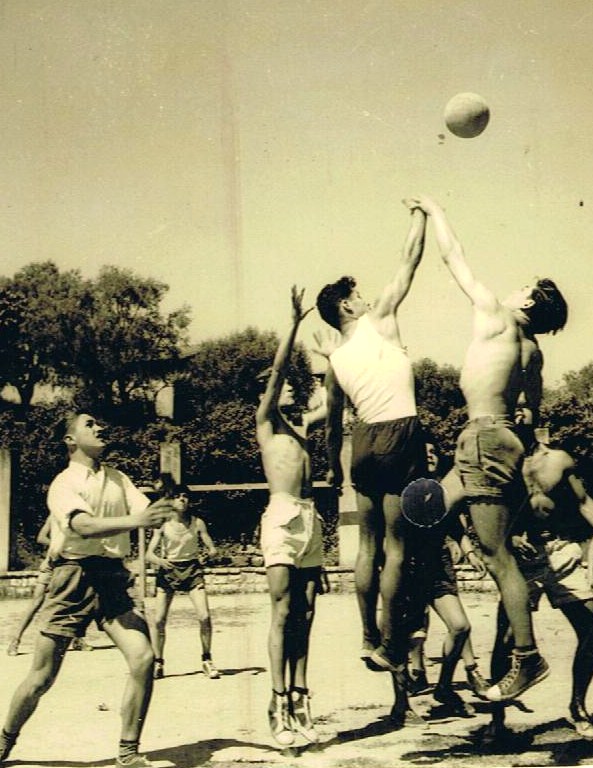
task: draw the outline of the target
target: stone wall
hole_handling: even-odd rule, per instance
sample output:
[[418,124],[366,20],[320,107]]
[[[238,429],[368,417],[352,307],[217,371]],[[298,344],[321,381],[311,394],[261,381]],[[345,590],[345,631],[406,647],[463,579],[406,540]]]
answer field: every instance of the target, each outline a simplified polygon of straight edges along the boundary
[[[267,592],[267,585],[264,567],[218,567],[204,569],[208,593],[213,594],[248,592]],[[37,577],[37,571],[20,571],[0,574],[0,599],[31,597]],[[352,567],[335,566],[326,568],[327,577],[332,593],[354,593],[354,577]],[[460,589],[464,591],[481,592],[496,589],[493,581],[488,577],[481,580],[475,578],[475,573],[472,568],[466,565],[460,565],[456,567]],[[146,588],[147,596],[153,596],[155,589],[155,573],[150,569],[147,573]]]

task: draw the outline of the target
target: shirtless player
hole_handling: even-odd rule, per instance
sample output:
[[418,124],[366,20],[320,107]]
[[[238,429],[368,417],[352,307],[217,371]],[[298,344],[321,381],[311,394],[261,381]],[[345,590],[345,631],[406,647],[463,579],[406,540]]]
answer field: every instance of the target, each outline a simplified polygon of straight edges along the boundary
[[[527,493],[524,507],[515,527],[512,541],[518,564],[528,584],[532,609],[536,611],[542,593],[546,594],[552,606],[561,610],[578,637],[572,668],[572,688],[569,706],[569,718],[579,735],[587,739],[593,739],[593,724],[585,706],[586,697],[593,675],[593,591],[588,583],[582,563],[581,543],[590,538],[593,524],[593,501],[586,492],[582,480],[577,475],[575,462],[567,452],[549,447],[545,442],[534,440],[534,430],[525,425],[519,431],[528,452],[522,469]],[[502,675],[508,668],[513,639],[504,609],[500,604],[497,625],[497,638],[492,658],[492,673]],[[481,731],[482,745],[495,744],[510,734],[504,725],[505,714],[504,705],[496,705],[492,712],[492,722]]]
[[463,483],[473,525],[479,539],[485,562],[498,587],[516,641],[511,670],[487,691],[487,698],[496,701],[511,700],[547,676],[549,667],[537,650],[533,633],[527,585],[506,542],[511,522],[510,492],[519,477],[524,448],[513,429],[513,416],[520,393],[524,393],[528,405],[535,413],[539,410],[542,388],[541,372],[543,359],[534,335],[558,331],[564,326],[567,316],[566,303],[554,283],[546,279],[515,292],[502,303],[474,277],[466,261],[462,247],[452,230],[442,209],[428,197],[420,196],[407,201],[411,209],[419,207],[433,219],[437,241],[443,260],[459,286],[471,301],[474,312],[473,335],[461,373],[460,385],[467,403],[468,421],[458,439],[455,464]]
[[261,520],[261,545],[271,601],[272,613],[268,644],[273,689],[268,714],[272,735],[280,747],[289,747],[294,741],[294,733],[298,732],[311,742],[319,741],[311,716],[306,674],[310,632],[313,619],[316,594],[319,588],[323,549],[321,521],[313,503],[310,462],[306,443],[307,429],[315,419],[320,420],[326,415],[324,407],[311,414],[305,413],[300,427],[290,423],[281,411],[282,406],[294,405],[291,388],[285,382],[293,346],[300,323],[310,310],[303,312],[302,301],[304,291],[299,292],[292,286],[292,327],[287,337],[279,345],[267,384],[256,414],[256,434],[271,498]]

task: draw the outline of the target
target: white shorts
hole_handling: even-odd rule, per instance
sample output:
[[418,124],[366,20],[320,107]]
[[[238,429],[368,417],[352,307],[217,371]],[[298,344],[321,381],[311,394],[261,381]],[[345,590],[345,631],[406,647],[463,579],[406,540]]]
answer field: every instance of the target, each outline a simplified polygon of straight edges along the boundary
[[530,607],[536,611],[542,594],[546,594],[552,606],[556,608],[569,603],[593,600],[593,591],[587,582],[587,571],[582,565],[582,551],[579,543],[556,539],[537,546],[538,554],[528,560],[517,557],[517,562],[529,588]]
[[307,568],[320,567],[322,563],[323,547],[321,518],[318,514],[312,500],[302,500],[294,497],[287,493],[275,493],[270,496],[270,500],[261,520],[261,546],[265,567],[277,565],[293,566],[297,568]]

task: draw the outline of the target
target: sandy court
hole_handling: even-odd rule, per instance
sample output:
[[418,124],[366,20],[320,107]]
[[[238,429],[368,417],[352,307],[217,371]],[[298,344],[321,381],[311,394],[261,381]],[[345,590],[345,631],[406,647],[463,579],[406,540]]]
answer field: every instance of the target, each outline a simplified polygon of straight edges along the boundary
[[[559,611],[553,611],[545,601],[536,617],[536,629],[542,651],[552,667],[549,678],[523,696],[519,704],[507,707],[507,723],[522,735],[512,748],[482,755],[470,733],[488,721],[488,704],[473,699],[460,669],[456,676],[458,692],[476,705],[476,716],[466,719],[438,719],[438,709],[430,694],[413,698],[415,707],[429,718],[426,727],[392,730],[387,717],[393,700],[389,674],[368,672],[358,659],[359,623],[353,594],[331,594],[320,597],[312,639],[309,678],[313,694],[312,707],[322,738],[320,749],[289,757],[281,756],[272,746],[265,719],[270,686],[267,664],[266,640],[269,611],[267,594],[212,595],[211,600],[214,627],[213,656],[223,675],[219,680],[206,679],[200,669],[200,652],[196,625],[187,596],[178,596],[173,603],[165,652],[165,678],[157,682],[141,746],[150,759],[181,768],[200,766],[264,766],[275,764],[308,768],[363,768],[436,765],[448,768],[463,766],[532,766],[593,764],[593,743],[580,740],[565,720],[570,687],[570,662],[575,644],[572,633]],[[124,661],[105,635],[93,629],[88,636],[97,649],[91,653],[69,651],[55,687],[47,693],[21,735],[7,765],[63,768],[112,765],[119,733],[118,707],[125,674]],[[30,666],[35,627],[28,629],[18,658],[7,657],[3,651],[26,601],[8,599],[0,603],[1,678],[0,715],[3,720],[11,694]],[[465,593],[463,597],[473,628],[474,645],[484,672],[488,671],[489,648],[493,637],[496,596],[489,593]],[[429,681],[435,682],[443,628],[434,615],[427,645]]]

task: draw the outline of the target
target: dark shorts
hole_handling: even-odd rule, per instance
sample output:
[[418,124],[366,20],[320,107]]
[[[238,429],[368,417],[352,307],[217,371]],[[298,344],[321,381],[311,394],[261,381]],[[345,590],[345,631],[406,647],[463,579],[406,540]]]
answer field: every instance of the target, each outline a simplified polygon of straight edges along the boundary
[[458,586],[454,567],[449,547],[444,545],[434,557],[418,559],[407,558],[404,564],[401,604],[399,608],[400,615],[404,616],[407,631],[409,635],[418,635],[427,623],[425,614],[427,606],[433,605],[436,600],[447,595],[458,595]]
[[133,609],[142,610],[133,598],[134,578],[121,560],[101,557],[89,557],[79,560],[67,560],[59,559],[55,561],[44,604],[41,609],[40,630],[43,634],[70,638],[83,636],[90,623],[94,620],[100,628],[104,622],[120,617]]
[[352,439],[352,457],[351,475],[355,489],[367,497],[385,493],[399,495],[410,482],[427,474],[425,438],[417,417],[413,416],[390,421],[370,424],[359,422],[354,425]]
[[202,565],[199,560],[177,561],[171,569],[167,569],[159,568],[156,575],[156,586],[166,592],[190,592],[197,588],[204,588],[205,584]]
[[468,422],[458,438],[455,459],[455,466],[461,478],[468,501],[479,501],[495,503],[508,502],[517,491],[517,486],[521,481],[521,467],[524,451],[522,443],[511,428],[511,423],[504,418],[486,416]]

